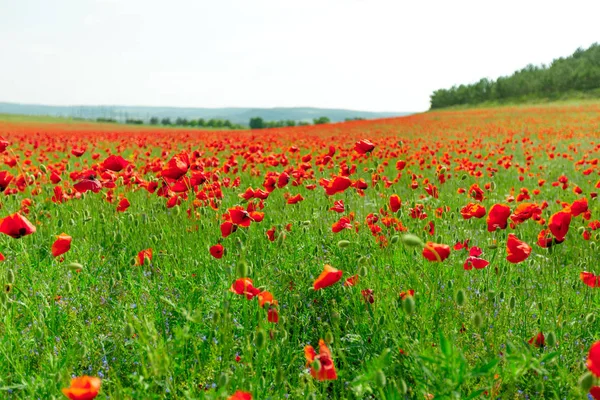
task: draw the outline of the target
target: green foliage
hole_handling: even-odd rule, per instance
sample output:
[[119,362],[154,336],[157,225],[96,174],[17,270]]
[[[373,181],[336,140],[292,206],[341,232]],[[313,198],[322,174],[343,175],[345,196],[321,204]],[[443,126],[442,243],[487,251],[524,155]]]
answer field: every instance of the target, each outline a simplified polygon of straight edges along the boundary
[[328,117],[324,116],[321,117],[313,119],[313,122],[315,125],[324,124],[330,123],[330,119]]
[[473,84],[454,86],[449,89],[438,89],[431,96],[431,109],[462,105],[474,105],[489,102],[511,102],[515,103],[538,99],[558,99],[576,96],[585,96],[600,97],[600,44],[594,44],[586,50],[579,49],[571,56],[554,60],[549,66],[536,66],[531,64],[507,77],[500,77],[495,81],[484,78]]

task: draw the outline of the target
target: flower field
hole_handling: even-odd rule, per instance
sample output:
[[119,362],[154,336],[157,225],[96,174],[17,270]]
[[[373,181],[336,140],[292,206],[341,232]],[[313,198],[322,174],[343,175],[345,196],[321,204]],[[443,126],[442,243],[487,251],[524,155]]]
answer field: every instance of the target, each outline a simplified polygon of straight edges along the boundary
[[366,399],[477,399],[600,398],[600,269],[599,264],[600,216],[597,195],[600,190],[600,103],[576,105],[512,107],[432,112],[401,118],[254,131],[209,131],[132,127],[107,124],[0,121],[0,218],[0,358],[0,398],[143,399],[178,398],[219,399]]

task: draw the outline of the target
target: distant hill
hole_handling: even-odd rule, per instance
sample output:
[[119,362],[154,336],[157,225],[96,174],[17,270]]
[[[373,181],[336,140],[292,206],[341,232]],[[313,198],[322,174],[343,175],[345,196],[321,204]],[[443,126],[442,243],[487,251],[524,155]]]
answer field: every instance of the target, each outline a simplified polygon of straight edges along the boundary
[[577,49],[570,57],[554,59],[550,65],[535,66],[531,64],[509,76],[499,78],[494,81],[486,78],[472,84],[463,84],[447,89],[436,90],[431,96],[431,109],[466,105],[470,106],[485,103],[497,104],[512,103],[520,103],[544,100],[559,100],[577,98],[600,98],[600,44],[593,44],[587,49]]
[[6,103],[0,102],[0,113],[13,114],[70,117],[91,119],[102,118],[109,118],[123,121],[129,118],[136,119],[141,119],[147,122],[151,117],[176,119],[177,118],[197,119],[201,118],[208,119],[226,119],[237,124],[248,124],[250,118],[260,117],[267,121],[291,120],[312,122],[313,118],[326,116],[333,122],[339,122],[349,118],[356,118],[373,119],[409,115],[411,112],[373,112],[339,109],[328,109],[304,107],[280,108],[190,108],[168,107],[118,106],[56,106],[29,104]]

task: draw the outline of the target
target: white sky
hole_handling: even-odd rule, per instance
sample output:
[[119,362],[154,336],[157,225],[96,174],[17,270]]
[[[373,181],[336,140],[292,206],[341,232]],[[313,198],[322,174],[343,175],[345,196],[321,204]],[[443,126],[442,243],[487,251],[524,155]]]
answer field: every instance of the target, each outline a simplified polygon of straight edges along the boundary
[[94,105],[105,104],[205,107],[239,106],[244,107],[308,106],[377,111],[421,111],[428,108],[430,94],[436,89],[509,74],[531,63],[546,63],[600,40],[600,0],[543,1],[517,0],[496,1],[302,0],[0,0],[0,101],[65,105]]

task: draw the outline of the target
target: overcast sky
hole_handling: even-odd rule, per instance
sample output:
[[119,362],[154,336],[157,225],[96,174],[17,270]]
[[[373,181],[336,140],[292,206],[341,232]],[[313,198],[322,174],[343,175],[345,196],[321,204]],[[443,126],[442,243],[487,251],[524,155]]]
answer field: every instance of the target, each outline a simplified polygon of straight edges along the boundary
[[421,111],[428,108],[430,94],[436,89],[508,74],[527,65],[546,63],[600,40],[600,1],[550,1],[506,0],[502,1],[300,0],[0,0],[0,101],[65,105],[140,105],[206,107],[238,106],[243,107],[309,106],[376,111]]

